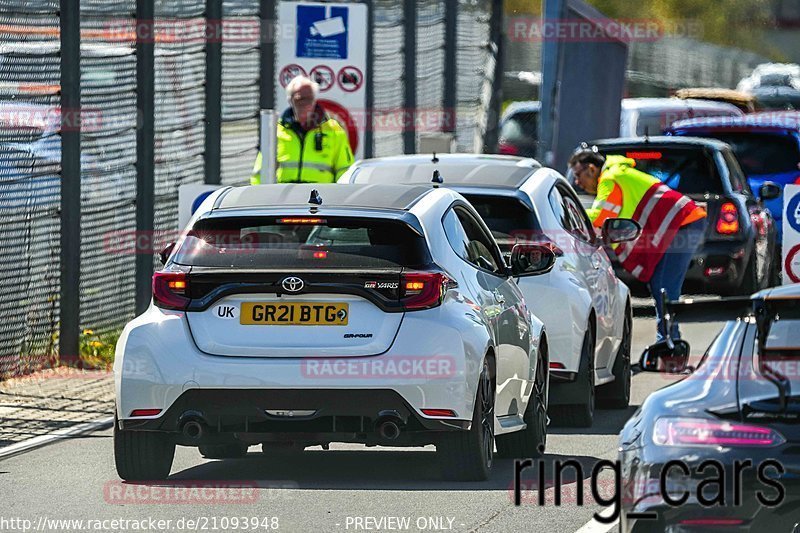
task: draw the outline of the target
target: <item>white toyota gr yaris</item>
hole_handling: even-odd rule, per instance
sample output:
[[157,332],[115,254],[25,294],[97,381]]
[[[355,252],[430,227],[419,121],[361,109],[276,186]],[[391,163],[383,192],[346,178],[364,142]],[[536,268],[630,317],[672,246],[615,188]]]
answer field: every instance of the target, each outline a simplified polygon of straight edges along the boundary
[[491,469],[495,443],[500,454],[527,458],[543,453],[546,436],[549,352],[542,323],[529,312],[513,277],[547,273],[556,259],[545,245],[516,248],[509,268],[487,226],[460,194],[448,189],[386,185],[319,185],[293,184],[220,189],[203,202],[177,243],[163,252],[164,268],[153,276],[153,302],[147,311],[126,325],[117,346],[114,369],[117,402],[114,447],[118,475],[128,480],[159,479],[169,475],[176,445],[195,446],[209,459],[242,456],[250,445],[262,444],[265,453],[339,442],[397,446],[436,445],[445,478],[484,480]]

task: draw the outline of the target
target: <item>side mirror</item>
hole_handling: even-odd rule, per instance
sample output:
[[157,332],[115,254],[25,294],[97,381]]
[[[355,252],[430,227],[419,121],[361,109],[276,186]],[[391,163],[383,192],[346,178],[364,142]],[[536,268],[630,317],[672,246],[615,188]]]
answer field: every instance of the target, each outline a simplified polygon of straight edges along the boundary
[[777,184],[771,181],[767,181],[762,184],[759,190],[759,199],[763,201],[775,199],[780,197],[782,193],[781,187]]
[[672,341],[673,346],[671,349],[668,341],[662,341],[649,346],[643,353],[640,360],[640,366],[643,371],[652,372],[669,373],[673,374],[682,373],[688,369],[688,363],[690,351],[690,347],[689,343],[683,340]]
[[517,244],[512,248],[510,261],[511,273],[514,277],[540,275],[550,272],[555,265],[556,255],[552,248],[545,244]]
[[609,218],[604,221],[601,232],[604,244],[614,244],[636,240],[640,235],[642,230],[640,224],[632,219],[620,218]]
[[159,258],[162,265],[165,265],[174,248],[176,244],[175,242],[170,242],[163,248],[159,254]]

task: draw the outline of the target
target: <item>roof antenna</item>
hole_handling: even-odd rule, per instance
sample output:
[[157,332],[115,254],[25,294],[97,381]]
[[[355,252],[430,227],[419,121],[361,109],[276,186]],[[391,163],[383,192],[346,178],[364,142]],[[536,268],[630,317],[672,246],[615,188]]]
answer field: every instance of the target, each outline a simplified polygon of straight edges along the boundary
[[440,174],[439,170],[434,168],[433,175],[431,182],[438,185],[434,185],[434,187],[438,186],[439,183],[440,185],[444,181]]
[[434,165],[435,164],[439,162],[439,159],[437,157],[435,152],[433,152],[433,156],[431,161]]
[[308,202],[309,204],[322,205],[322,199],[317,189],[312,189]]

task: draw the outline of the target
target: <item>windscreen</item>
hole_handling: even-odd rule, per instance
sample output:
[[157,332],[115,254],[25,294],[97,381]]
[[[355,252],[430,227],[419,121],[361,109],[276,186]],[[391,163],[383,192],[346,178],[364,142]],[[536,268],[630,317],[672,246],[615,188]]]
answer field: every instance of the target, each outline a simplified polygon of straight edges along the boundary
[[465,198],[470,202],[489,228],[504,253],[509,252],[515,243],[526,241],[535,240],[537,236],[541,235],[541,226],[535,214],[524,204],[519,199],[486,195],[464,194]]
[[800,147],[797,139],[789,135],[773,134],[741,133],[712,133],[704,136],[716,138],[731,145],[743,170],[747,175],[778,174],[800,170]]
[[420,268],[430,261],[425,239],[403,222],[381,219],[329,217],[232,217],[206,219],[197,222],[172,258],[174,263],[191,266],[266,269],[330,268],[394,268],[399,267]]
[[641,147],[616,149],[613,151],[603,150],[604,155],[620,155],[636,160],[636,169],[654,176],[673,189],[687,195],[718,194],[724,194],[723,185],[711,153],[702,148],[666,147],[643,146]]

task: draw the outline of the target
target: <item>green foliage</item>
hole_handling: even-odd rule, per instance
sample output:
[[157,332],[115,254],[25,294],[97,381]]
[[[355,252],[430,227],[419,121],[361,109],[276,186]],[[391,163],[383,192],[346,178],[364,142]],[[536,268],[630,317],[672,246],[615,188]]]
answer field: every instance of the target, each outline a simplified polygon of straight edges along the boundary
[[[690,36],[700,41],[754,51],[781,60],[781,54],[768,45],[763,38],[763,32],[772,26],[772,0],[645,0],[637,2],[630,0],[586,0],[611,19],[648,19],[658,21],[666,31],[675,30],[676,34],[685,35],[688,26]],[[542,0],[504,0],[505,16],[539,16],[542,10]]]
[[684,27],[689,22],[699,29],[699,35],[692,35],[695,39],[725,46],[732,46],[774,56],[775,52],[762,39],[763,31],[769,28],[772,22],[771,0],[720,0],[708,1],[686,0],[646,0],[642,2],[632,2],[628,0],[587,0],[610,18],[631,19],[647,18],[654,19],[668,27]]
[[92,330],[88,329],[84,329],[80,335],[79,341],[80,357],[84,366],[88,368],[95,368],[110,369],[113,364],[116,344],[122,330],[113,330],[103,333],[96,333]]

